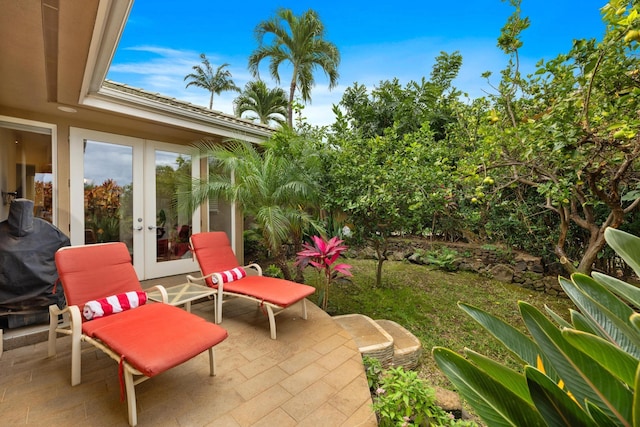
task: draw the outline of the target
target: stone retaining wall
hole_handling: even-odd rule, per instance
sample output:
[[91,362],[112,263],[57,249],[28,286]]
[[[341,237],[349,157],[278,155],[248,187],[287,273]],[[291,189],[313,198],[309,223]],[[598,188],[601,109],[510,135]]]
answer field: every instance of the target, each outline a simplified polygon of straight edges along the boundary
[[[541,258],[495,245],[477,245],[462,243],[438,242],[420,238],[402,239],[398,238],[391,241],[388,248],[387,259],[396,261],[407,260],[414,263],[428,265],[428,261],[424,255],[428,252],[432,254],[453,254],[451,263],[446,266],[454,270],[469,271],[488,276],[505,283],[512,283],[521,287],[547,293],[553,295],[565,295],[558,282],[558,273],[545,266]],[[376,259],[375,251],[370,247],[365,247],[356,251],[353,256],[366,259]]]

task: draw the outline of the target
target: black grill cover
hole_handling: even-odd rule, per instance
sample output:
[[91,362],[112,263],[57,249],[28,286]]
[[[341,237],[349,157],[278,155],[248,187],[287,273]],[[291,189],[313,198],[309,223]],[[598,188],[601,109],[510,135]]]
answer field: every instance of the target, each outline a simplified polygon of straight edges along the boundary
[[62,247],[71,245],[69,238],[53,225],[39,218],[33,218],[33,201],[25,199],[16,199],[11,203],[8,220],[0,222],[0,314],[14,311],[41,309],[46,310],[48,306],[55,303],[61,308],[66,304],[62,287],[58,282],[58,275],[54,259],[55,252]]

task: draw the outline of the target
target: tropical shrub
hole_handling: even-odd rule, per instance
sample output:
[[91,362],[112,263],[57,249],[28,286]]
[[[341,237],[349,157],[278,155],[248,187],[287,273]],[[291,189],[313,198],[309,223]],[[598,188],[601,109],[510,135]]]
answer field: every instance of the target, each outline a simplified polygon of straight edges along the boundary
[[120,186],[113,180],[109,179],[104,181],[101,185],[85,185],[84,191],[86,215],[85,220],[86,228],[92,230],[95,237],[95,241],[86,243],[98,243],[118,241],[122,239],[124,241],[125,237],[121,235],[121,222],[126,216],[126,212],[122,211],[127,208],[121,202],[130,192],[130,188],[126,186]]
[[273,264],[271,264],[266,268],[264,269],[263,274],[264,276],[277,278],[284,279],[284,275],[281,269],[277,266]]
[[269,149],[262,152],[253,144],[240,141],[232,141],[225,145],[221,145],[215,142],[204,140],[195,144],[202,156],[208,158],[210,163],[210,170],[208,178],[192,180],[190,191],[183,192],[184,197],[180,198],[183,209],[187,208],[191,211],[211,199],[222,199],[238,205],[246,216],[251,218],[261,234],[261,242],[268,251],[268,255],[282,271],[285,279],[291,280],[291,273],[287,262],[286,243],[300,241],[303,229],[319,229],[318,221],[309,212],[314,201],[317,184],[310,175],[301,169],[299,160],[289,157],[281,156],[277,150]]
[[[466,358],[446,348],[436,347],[433,352],[437,364],[477,413],[488,425],[567,426],[623,426],[638,425],[640,418],[640,400],[635,392],[640,382],[640,315],[634,309],[640,308],[640,288],[612,277],[594,272],[591,277],[581,273],[574,273],[570,279],[559,278],[561,286],[579,310],[570,312],[570,322],[548,308],[547,316],[529,304],[520,301],[519,307],[528,335],[505,322],[480,309],[464,304],[458,305],[499,340],[522,366],[522,370],[510,368],[470,349],[465,350]],[[616,229],[608,228],[605,232],[606,243],[640,276],[640,238]]]
[[444,246],[427,251],[423,250],[417,250],[416,252],[424,263],[446,271],[454,271],[458,268],[455,262],[458,256],[458,252],[454,249]]
[[441,426],[475,426],[475,422],[456,419],[452,414],[445,411],[436,404],[435,397],[435,390],[431,387],[413,371],[405,370],[401,367],[383,369],[377,359],[365,357],[364,361],[367,377],[373,400],[373,408],[376,413],[381,427],[390,426],[428,425]]
[[379,388],[380,383],[380,379],[383,369],[381,363],[378,359],[371,357],[367,356],[363,356],[363,363],[365,367],[365,373],[367,378],[369,389],[373,392]]
[[321,306],[323,310],[327,311],[329,290],[331,283],[341,277],[353,275],[350,273],[351,265],[342,263],[335,264],[339,256],[348,249],[338,237],[333,237],[327,241],[317,235],[312,237],[313,244],[307,243],[302,244],[303,250],[297,253],[296,265],[301,269],[305,268],[309,265],[313,266],[320,274],[322,278],[320,293],[322,300]]

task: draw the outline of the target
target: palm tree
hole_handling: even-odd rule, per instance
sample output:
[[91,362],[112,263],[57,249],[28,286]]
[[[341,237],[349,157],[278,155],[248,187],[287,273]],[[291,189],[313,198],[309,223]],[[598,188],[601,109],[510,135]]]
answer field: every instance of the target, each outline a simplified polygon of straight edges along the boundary
[[291,273],[287,263],[283,245],[291,240],[294,231],[302,224],[321,231],[321,226],[314,217],[304,209],[317,193],[316,185],[308,175],[303,174],[302,170],[294,160],[286,156],[278,156],[272,149],[261,153],[251,144],[243,141],[235,141],[225,145],[216,144],[208,141],[203,141],[196,144],[203,156],[208,157],[212,162],[211,172],[207,180],[194,180],[188,201],[190,209],[203,203],[207,200],[220,197],[230,202],[234,202],[242,209],[244,214],[253,217],[262,232],[263,242],[287,280],[291,280]]
[[264,82],[260,80],[247,82],[243,91],[234,101],[234,106],[235,114],[240,118],[244,112],[255,113],[246,117],[252,120],[259,120],[260,123],[265,124],[275,123],[281,125],[285,123],[287,115],[287,100],[285,91],[281,88],[277,87],[273,89],[269,89]]
[[[249,69],[256,78],[259,74],[258,68],[261,61],[267,57],[271,58],[269,69],[272,76],[279,85],[280,81],[279,68],[283,62],[290,62],[292,69],[292,75],[290,85],[287,121],[289,126],[293,126],[293,105],[296,89],[298,89],[304,102],[311,102],[310,92],[315,83],[313,73],[317,67],[321,68],[329,79],[329,90],[337,85],[340,56],[338,49],[334,44],[324,39],[325,29],[316,12],[310,9],[297,18],[290,9],[279,9],[274,17],[258,24],[255,33],[259,46],[249,57]],[[266,34],[273,34],[273,42],[269,45],[262,44]]]
[[206,89],[210,92],[209,110],[212,108],[214,94],[218,95],[224,91],[233,91],[240,92],[240,88],[236,86],[231,77],[231,71],[222,69],[230,65],[227,63],[223,64],[214,71],[204,53],[200,55],[203,65],[196,65],[191,68],[196,72],[186,75],[184,80],[191,79],[186,85],[187,88],[192,85]]

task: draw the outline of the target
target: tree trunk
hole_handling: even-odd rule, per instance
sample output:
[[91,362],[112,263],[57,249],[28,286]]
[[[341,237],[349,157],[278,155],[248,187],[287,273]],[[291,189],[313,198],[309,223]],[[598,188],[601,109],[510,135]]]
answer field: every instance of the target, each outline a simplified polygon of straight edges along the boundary
[[293,279],[292,278],[288,263],[287,262],[286,257],[282,252],[276,256],[276,264],[281,270],[283,274],[284,279],[287,280],[291,281]]
[[558,258],[565,271],[570,275],[577,271],[576,269],[567,255],[565,250],[565,246],[570,224],[569,221],[569,212],[563,209],[560,209],[556,212],[559,214],[560,222],[560,231],[557,243],[554,249],[554,252]]
[[[566,271],[570,274],[577,272],[590,275],[599,252],[607,245],[604,236],[605,229],[609,227],[618,228],[622,223],[624,219],[624,210],[619,206],[614,206],[611,211],[607,219],[599,226],[595,221],[595,215],[587,210],[585,213],[584,218],[580,218],[575,212],[569,213],[565,208],[558,211],[561,221],[560,234],[555,252]],[[587,247],[583,253],[577,268],[573,266],[566,255],[565,246],[571,220],[589,234],[589,241]]]
[[381,286],[382,273],[382,269],[383,263],[386,258],[386,250],[387,246],[386,239],[383,239],[383,241],[375,240],[374,242],[374,246],[376,253],[377,257],[376,280],[376,286],[379,287]]
[[296,82],[295,77],[296,79],[295,69],[294,72],[290,86],[290,89],[289,100],[287,118],[287,122],[290,128],[293,129],[293,106],[294,98],[296,87]]
[[296,267],[295,274],[295,282],[300,283],[304,283],[305,279],[304,278],[303,270],[301,266],[297,265]]
[[559,245],[555,245],[554,252],[558,258],[562,266],[566,272],[570,275],[576,272],[577,270],[573,265],[571,261],[567,256],[564,248]]
[[604,235],[605,231],[608,227],[617,228],[624,222],[625,211],[623,210],[621,206],[614,206],[611,211],[606,221],[599,227],[595,224],[590,224],[589,230],[590,232],[590,237],[588,246],[584,253],[578,268],[579,271],[586,274],[590,274],[599,253],[607,244]]
[[592,234],[588,245],[578,266],[578,271],[585,274],[590,274],[592,270],[598,255],[602,249],[606,246],[606,242],[604,238],[604,230],[599,230],[594,234]]
[[[303,269],[300,265],[296,265],[295,270],[295,281],[299,283],[304,283],[304,278]],[[294,240],[294,253],[296,254],[302,250],[302,242],[300,237],[296,235],[295,234],[293,238]]]
[[383,266],[384,258],[380,258],[380,256],[378,259],[376,273],[376,286],[379,287],[381,286],[382,266]]
[[324,282],[324,291],[322,303],[322,307],[323,311],[327,312],[328,306],[329,290],[330,284],[330,280],[325,275]]

